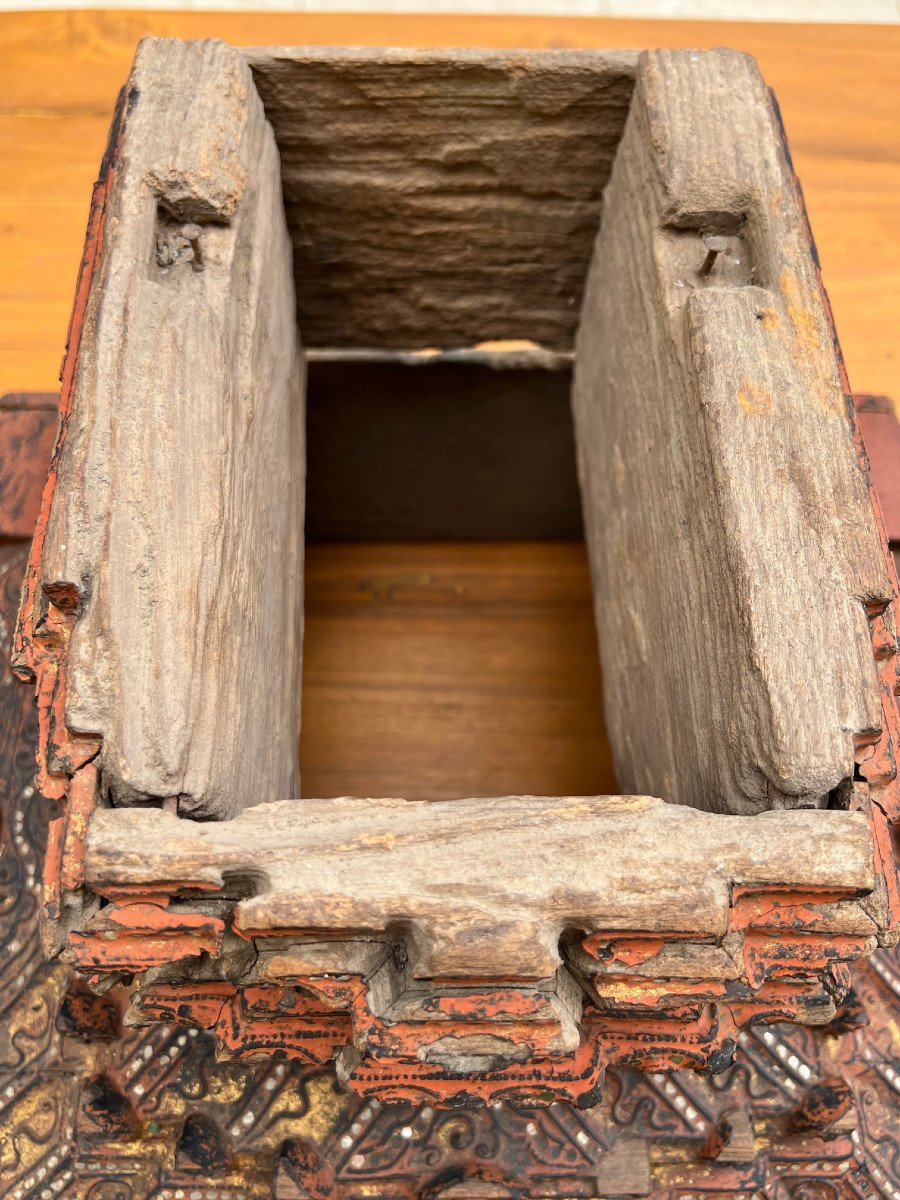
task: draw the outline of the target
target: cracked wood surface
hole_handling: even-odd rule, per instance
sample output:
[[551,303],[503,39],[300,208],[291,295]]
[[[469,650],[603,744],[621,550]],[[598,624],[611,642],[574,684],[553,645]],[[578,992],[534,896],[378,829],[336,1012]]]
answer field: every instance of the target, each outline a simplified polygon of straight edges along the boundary
[[[277,147],[242,55],[220,43],[152,40],[140,45],[126,95],[127,113],[106,217],[102,263],[92,286],[67,428],[40,566],[40,581],[51,600],[79,611],[69,647],[66,722],[72,731],[102,737],[102,788],[120,805],[177,796],[181,810],[200,816],[231,816],[250,795],[277,797],[296,793],[302,608],[303,389],[288,238],[284,218]],[[280,569],[271,570],[275,546]]]
[[[752,820],[697,813],[638,797],[549,799],[523,796],[432,805],[393,800],[289,801],[248,810],[249,816],[209,827],[165,811],[114,809],[93,818],[138,830],[125,879],[106,879],[87,836],[91,810],[104,800],[92,787],[97,763],[75,770],[64,813],[53,820],[46,893],[48,913],[62,893],[69,906],[59,928],[65,957],[101,987],[124,972],[142,977],[131,999],[141,1019],[193,1021],[214,1031],[224,1053],[276,1052],[320,1063],[337,1061],[340,1080],[383,1099],[427,1095],[472,1104],[519,1092],[544,1103],[559,1096],[596,1104],[605,1064],[624,1060],[652,1070],[677,1063],[720,1069],[730,1059],[740,1025],[789,1017],[813,1023],[830,1020],[848,985],[846,964],[889,934],[889,879],[881,873],[885,829],[864,781],[847,798],[855,812],[766,814]],[[157,266],[165,270],[206,268],[204,232],[182,227],[194,213],[167,212],[158,231]],[[65,679],[50,661],[41,678],[42,717],[48,726]],[[890,777],[887,742],[862,769],[873,786]],[[741,263],[731,253],[718,266],[733,275]]]
[[606,195],[577,341],[574,393],[578,453],[602,658],[608,728],[620,787],[722,812],[827,805],[831,791],[852,779],[857,750],[878,740],[883,717],[868,613],[881,612],[892,594],[864,474],[855,455],[847,407],[803,212],[768,93],[752,60],[734,52],[662,52],[641,56],[635,96]]
[[[201,886],[227,890],[232,880],[252,880],[255,895],[236,904],[235,925],[246,934],[312,930],[318,936],[403,929],[416,977],[539,979],[551,976],[559,965],[559,938],[566,930],[606,931],[639,930],[721,937],[727,932],[732,885],[779,886],[863,896],[875,885],[870,829],[862,813],[836,812],[767,813],[751,818],[700,813],[647,797],[571,797],[504,797],[438,802],[351,798],[278,802],[249,807],[235,820],[200,824],[151,810],[97,810],[89,826],[85,882],[99,894]],[[847,932],[872,934],[873,922],[857,907]]]
[[281,151],[286,214],[294,245],[300,325],[306,345],[410,348],[467,346],[487,339],[526,338],[554,348],[571,349],[603,189],[628,111],[636,54],[618,51],[431,51],[291,46],[252,48],[247,55]]

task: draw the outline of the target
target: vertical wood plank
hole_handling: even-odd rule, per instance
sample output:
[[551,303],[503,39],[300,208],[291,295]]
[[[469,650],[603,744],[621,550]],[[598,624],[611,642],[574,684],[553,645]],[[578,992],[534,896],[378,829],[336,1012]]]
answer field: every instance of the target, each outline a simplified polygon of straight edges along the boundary
[[78,615],[69,649],[66,721],[71,730],[102,737],[102,786],[118,804],[177,797],[180,811],[202,817],[225,817],[258,800],[295,795],[302,611],[303,381],[277,149],[243,56],[221,43],[150,40],[139,47],[127,94],[127,113],[109,206],[102,266],[90,298],[72,405],[41,562],[42,584],[50,601],[77,605]]
[[602,652],[608,724],[620,787],[703,808],[738,813],[783,806],[825,806],[831,792],[853,775],[855,755],[881,728],[880,700],[867,614],[884,609],[891,593],[866,483],[853,449],[848,415],[806,225],[767,91],[751,58],[732,52],[661,52],[642,55],[634,101],[605,200],[579,332],[574,397],[582,487]]

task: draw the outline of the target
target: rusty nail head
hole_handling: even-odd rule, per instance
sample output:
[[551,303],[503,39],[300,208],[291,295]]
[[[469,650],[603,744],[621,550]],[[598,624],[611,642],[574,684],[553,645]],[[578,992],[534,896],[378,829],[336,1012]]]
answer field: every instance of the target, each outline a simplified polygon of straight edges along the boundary
[[728,243],[726,237],[715,235],[704,235],[701,239],[707,251],[706,256],[697,273],[702,277],[709,275],[718,255],[728,249]]

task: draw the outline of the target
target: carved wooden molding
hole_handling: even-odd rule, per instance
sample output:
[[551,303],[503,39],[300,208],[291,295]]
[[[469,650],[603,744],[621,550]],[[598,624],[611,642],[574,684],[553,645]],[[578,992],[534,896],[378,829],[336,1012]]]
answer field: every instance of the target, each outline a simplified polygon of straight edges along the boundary
[[[399,1098],[425,1094],[536,1095],[532,1074],[540,1062],[541,1090],[561,1096],[594,1097],[608,1062],[666,1063],[666,1042],[675,1036],[678,1054],[699,1064],[727,1052],[743,1019],[792,1012],[816,1023],[828,1020],[849,959],[874,948],[885,917],[876,896],[869,824],[862,813],[771,813],[755,818],[723,818],[641,797],[569,798],[514,797],[439,803],[340,799],[304,802],[302,826],[293,801],[252,807],[230,822],[198,825],[159,811],[100,810],[90,822],[86,885],[109,902],[70,936],[65,957],[89,975],[149,970],[135,1001],[139,1009],[169,1020],[184,1010],[242,1054],[288,1047],[315,1062],[337,1057],[339,1074],[363,1092]],[[205,954],[218,960],[215,976],[182,965]],[[768,961],[766,948],[774,937],[781,941],[779,962]],[[234,901],[249,880],[259,894]],[[209,898],[192,909],[183,897],[191,893]],[[795,894],[783,896],[784,879],[794,880]]]
[[[0,1041],[7,1051],[0,1073],[0,1130],[16,1152],[0,1162],[0,1187],[14,1200],[40,1200],[42,1192],[126,1190],[130,1197],[182,1200],[198,1189],[218,1200],[277,1195],[360,1200],[373,1192],[393,1200],[431,1197],[646,1195],[667,1200],[714,1190],[723,1197],[758,1192],[768,1200],[824,1195],[849,1200],[898,1187],[899,1079],[892,1037],[900,1008],[900,961],[895,947],[854,964],[852,992],[833,1025],[816,1029],[777,1022],[743,1030],[732,1067],[712,1078],[690,1069],[653,1073],[613,1067],[606,1077],[603,1103],[585,1111],[563,1102],[544,1109],[506,1102],[468,1111],[427,1103],[383,1104],[334,1087],[334,1071],[301,1061],[222,1059],[211,1035],[174,1021],[131,1028],[121,1022],[128,998],[122,986],[98,996],[60,962],[44,962],[38,939],[39,875],[46,827],[42,800],[31,789],[36,723],[30,697],[8,677],[0,682],[0,711],[4,713],[2,834],[9,901],[0,915],[5,968],[0,979]],[[13,543],[0,552],[0,613],[11,621],[17,605],[26,548]]]
[[[16,639],[19,671],[36,679],[40,725],[39,788],[57,803],[45,866],[45,942],[102,987],[133,976],[132,1019],[187,1021],[212,1031],[230,1055],[284,1054],[314,1065],[336,1060],[339,1077],[365,1095],[478,1103],[503,1097],[594,1103],[607,1064],[727,1066],[741,1025],[782,1020],[827,1023],[848,984],[848,962],[897,937],[900,910],[890,837],[900,813],[896,783],[896,589],[799,197],[769,100],[750,62],[727,52],[642,55],[632,96],[633,60],[607,55],[403,55],[336,52],[249,52],[265,114],[243,55],[219,44],[151,41],[141,46],[95,196],[63,379],[61,431],[37,529]],[[391,800],[293,800],[302,561],[302,387],[287,234],[298,244],[297,196],[314,196],[329,173],[305,175],[291,157],[290,115],[308,88],[311,105],[297,117],[304,147],[315,141],[308,114],[367,94],[384,115],[382,79],[410,104],[427,95],[429,213],[456,211],[451,184],[466,129],[474,162],[510,164],[527,244],[565,228],[576,192],[579,223],[600,217],[599,190],[612,163],[576,356],[575,406],[612,732],[622,778],[655,795],[723,812],[699,812],[643,797],[465,799],[440,805]],[[516,244],[497,277],[496,332],[521,335],[521,306],[534,303],[515,271]],[[527,133],[531,121],[542,158],[531,189],[519,155],[496,148]],[[379,289],[365,282],[346,310],[370,333]],[[339,280],[314,260],[326,315],[340,300]],[[566,258],[567,277],[588,274],[589,237]],[[399,289],[399,326],[416,316],[415,285]],[[266,115],[285,149],[286,224],[275,146]],[[442,131],[434,113],[459,94],[465,98]],[[358,196],[362,168],[350,161],[341,184]],[[325,130],[345,155],[358,144],[350,131]],[[391,198],[373,176],[367,214]],[[468,329],[472,303],[460,294],[455,330]],[[359,251],[359,213],[351,206],[346,235]],[[496,143],[482,129],[491,108],[501,110]],[[363,258],[349,263],[364,281],[374,269]],[[813,811],[749,812],[796,803]]]

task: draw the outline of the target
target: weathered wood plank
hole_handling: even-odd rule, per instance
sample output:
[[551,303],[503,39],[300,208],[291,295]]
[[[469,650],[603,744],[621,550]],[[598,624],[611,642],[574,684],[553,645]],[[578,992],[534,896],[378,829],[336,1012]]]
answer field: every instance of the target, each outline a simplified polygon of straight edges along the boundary
[[606,195],[577,342],[574,402],[582,488],[603,663],[607,716],[620,787],[722,812],[827,805],[831,791],[853,777],[855,755],[880,730],[881,706],[867,613],[883,609],[892,594],[865,480],[852,444],[848,413],[805,221],[768,93],[751,58],[721,50],[710,54],[659,52],[642,55],[634,101]]
[[107,214],[102,265],[91,294],[72,405],[40,568],[47,596],[80,608],[68,655],[67,725],[73,730],[102,736],[102,784],[117,804],[177,796],[181,810],[199,816],[230,816],[250,797],[295,795],[302,605],[303,391],[288,237],[283,216],[278,153],[243,56],[220,43],[152,40],[140,45],[128,89],[128,110]]
[[[517,797],[440,802],[346,798],[303,801],[302,823],[295,803],[287,801],[250,807],[232,821],[199,824],[153,810],[99,810],[90,821],[86,867],[87,884],[102,894],[127,888],[208,885],[220,888],[230,879],[254,880],[255,895],[236,904],[235,924],[246,932],[309,931],[315,937],[401,929],[406,936],[414,976],[421,978],[545,979],[559,967],[559,938],[569,929],[589,932],[632,930],[722,938],[728,929],[732,884],[774,885],[860,896],[875,886],[871,839],[866,818],[859,812],[801,812],[732,817],[697,812],[646,797]],[[855,932],[873,933],[872,920],[856,905]]]
[[294,244],[301,329],[307,346],[456,347],[496,338],[529,338],[553,348],[571,349],[602,192],[626,116],[633,85],[635,54],[618,51],[469,51],[284,47],[247,51],[281,153],[287,216]]

